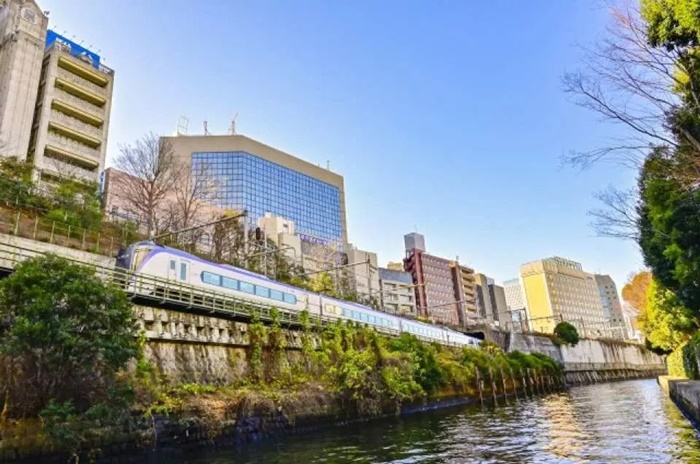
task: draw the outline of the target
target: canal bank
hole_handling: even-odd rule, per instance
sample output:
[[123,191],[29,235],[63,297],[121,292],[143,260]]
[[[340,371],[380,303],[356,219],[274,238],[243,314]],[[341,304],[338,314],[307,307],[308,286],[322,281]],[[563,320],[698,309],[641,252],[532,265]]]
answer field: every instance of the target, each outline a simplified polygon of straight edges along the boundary
[[166,464],[209,464],[213,462],[234,462],[238,464],[284,464],[292,462],[311,464],[330,462],[337,464],[364,463],[429,462],[469,463],[488,462],[511,463],[534,462],[544,463],[587,462],[658,464],[664,462],[692,463],[700,462],[700,443],[695,432],[673,404],[652,380],[637,380],[577,387],[541,396],[512,398],[500,402],[498,407],[471,405],[439,409],[417,414],[300,432],[292,436],[280,436],[239,446],[206,447],[197,449],[161,450],[149,456],[150,462]]
[[700,431],[700,381],[686,379],[686,378],[670,376],[659,376],[658,381],[661,388],[668,394],[671,399],[693,425]]

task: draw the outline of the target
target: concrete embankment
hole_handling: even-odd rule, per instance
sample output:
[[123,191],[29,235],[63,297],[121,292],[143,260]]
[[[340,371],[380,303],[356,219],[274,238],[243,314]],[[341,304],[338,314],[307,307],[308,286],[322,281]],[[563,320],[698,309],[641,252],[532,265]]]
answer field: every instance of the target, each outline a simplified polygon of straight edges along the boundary
[[517,350],[526,353],[543,353],[554,359],[562,365],[567,383],[577,385],[638,378],[653,378],[666,373],[666,368],[663,358],[645,349],[642,345],[611,340],[581,340],[575,346],[557,345],[548,337],[529,334],[516,334],[509,336],[507,350],[512,351]]
[[660,376],[658,379],[659,385],[666,391],[677,406],[692,423],[695,427],[700,429],[700,381],[686,379],[678,377],[666,376]]

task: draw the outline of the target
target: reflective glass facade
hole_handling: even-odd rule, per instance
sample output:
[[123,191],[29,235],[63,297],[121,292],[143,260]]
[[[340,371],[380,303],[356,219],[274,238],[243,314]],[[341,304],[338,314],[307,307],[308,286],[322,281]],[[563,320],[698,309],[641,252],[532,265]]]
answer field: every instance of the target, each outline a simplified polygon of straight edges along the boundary
[[218,186],[216,197],[213,201],[220,207],[238,210],[248,209],[249,216],[254,223],[267,212],[281,216],[294,222],[298,233],[327,241],[343,241],[341,199],[338,187],[243,151],[230,152],[196,152],[192,154],[192,172],[201,172],[201,164],[205,165],[207,171],[212,173]]

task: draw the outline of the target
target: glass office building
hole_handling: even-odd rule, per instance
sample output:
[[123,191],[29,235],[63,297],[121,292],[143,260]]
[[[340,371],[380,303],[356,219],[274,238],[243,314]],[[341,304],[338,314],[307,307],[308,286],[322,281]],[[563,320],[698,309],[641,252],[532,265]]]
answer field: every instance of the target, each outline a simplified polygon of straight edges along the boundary
[[[201,165],[213,176],[217,186],[216,198],[212,201],[220,207],[237,210],[247,210],[253,224],[267,212],[286,218],[294,222],[298,233],[323,242],[344,242],[344,219],[343,196],[340,188],[313,176],[271,160],[240,150],[234,151],[192,151],[191,156],[193,172],[202,172]],[[284,155],[297,164],[307,164],[288,155]]]

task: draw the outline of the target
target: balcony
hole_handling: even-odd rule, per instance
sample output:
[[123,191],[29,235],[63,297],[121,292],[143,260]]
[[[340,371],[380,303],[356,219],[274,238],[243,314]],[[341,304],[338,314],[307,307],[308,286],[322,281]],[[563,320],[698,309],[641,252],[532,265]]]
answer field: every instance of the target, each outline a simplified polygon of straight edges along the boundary
[[70,159],[80,166],[90,169],[94,169],[100,166],[101,152],[69,138],[58,134],[54,132],[50,131],[47,138],[47,146],[46,150],[50,150],[57,155]]
[[89,90],[75,82],[73,82],[79,78],[71,76],[68,72],[68,77],[72,77],[72,79],[60,76],[56,77],[55,82],[55,87],[65,91],[81,99],[93,104],[93,105],[102,107],[106,104],[107,98],[95,92]]
[[108,88],[96,84],[91,81],[64,69],[59,68],[57,74],[59,78],[66,80],[83,88],[100,96],[104,97],[108,97]]
[[85,100],[75,96],[57,87],[54,92],[54,104],[62,102],[65,103],[64,108],[59,108],[65,112],[70,112],[72,116],[77,117],[88,123],[100,126],[104,121],[105,108],[92,104]]
[[[98,175],[97,171],[91,171],[53,157],[45,157],[41,167],[42,173],[58,179],[65,179],[69,178],[92,182],[97,181]],[[53,155],[53,153],[48,154]]]
[[96,149],[102,142],[103,130],[92,125],[83,122],[75,118],[53,109],[50,114],[50,119],[49,124],[53,126],[57,132],[63,132],[63,135],[77,138],[84,143]]
[[[113,70],[102,65],[98,65],[97,67],[87,63],[79,57],[75,55],[72,56],[79,59],[78,60],[72,59],[65,56],[61,56],[58,61],[59,67],[66,69],[100,86],[105,87],[109,84],[109,79],[104,75],[112,75],[114,74]],[[70,54],[70,50],[62,49]]]

